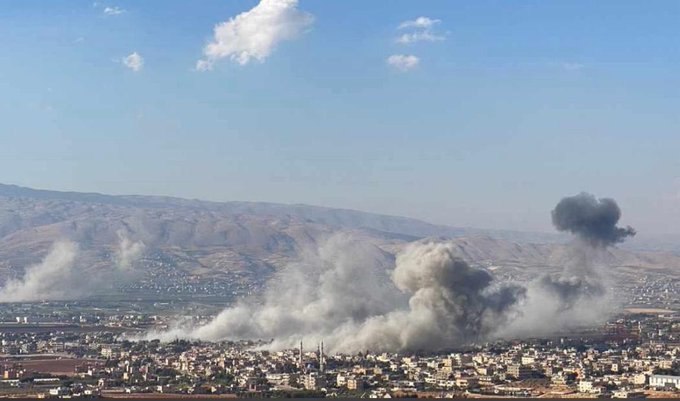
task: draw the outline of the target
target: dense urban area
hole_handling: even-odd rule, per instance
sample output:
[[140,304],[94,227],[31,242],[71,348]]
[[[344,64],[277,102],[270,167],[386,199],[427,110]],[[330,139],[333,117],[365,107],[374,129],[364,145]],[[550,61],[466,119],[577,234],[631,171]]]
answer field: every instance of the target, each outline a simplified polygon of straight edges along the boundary
[[680,399],[680,45],[680,2],[537,0],[438,1],[186,0],[146,1],[122,0],[0,0],[2,156],[0,160],[0,399],[90,400],[399,398],[404,399]]
[[[125,301],[92,301],[9,304],[0,311],[1,396],[125,398],[135,396],[160,397],[176,394],[206,397],[355,397],[378,398],[403,397],[476,397],[521,396],[639,398],[680,396],[680,315],[674,311],[676,282],[643,275],[625,294],[630,307],[601,327],[579,330],[553,337],[485,343],[439,353],[380,353],[369,350],[351,355],[326,352],[333,344],[302,344],[294,349],[266,352],[266,343],[253,341],[216,343],[180,340],[164,343],[157,340],[133,342],[129,339],[152,328],[166,328],[178,311],[200,323],[207,322],[219,306],[177,301],[162,302],[140,299]],[[190,279],[181,287],[174,287],[181,294],[192,288]],[[207,288],[195,283],[197,292]]]

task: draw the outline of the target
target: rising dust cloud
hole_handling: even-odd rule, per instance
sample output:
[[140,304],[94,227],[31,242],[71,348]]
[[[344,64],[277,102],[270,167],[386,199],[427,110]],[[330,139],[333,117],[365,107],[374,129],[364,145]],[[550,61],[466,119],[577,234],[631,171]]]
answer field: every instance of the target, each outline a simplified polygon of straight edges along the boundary
[[74,265],[78,252],[77,244],[66,241],[55,243],[41,263],[26,268],[23,278],[8,280],[0,291],[0,302],[26,302],[39,301],[47,299],[56,300],[67,299],[71,294],[71,290],[66,282],[72,278]]
[[73,300],[91,296],[112,283],[122,283],[130,280],[137,276],[137,272],[133,268],[134,262],[141,257],[145,249],[144,243],[130,240],[123,231],[117,233],[119,241],[113,256],[112,268],[107,270],[92,270],[86,269],[86,264],[79,260],[83,252],[77,244],[71,241],[59,241],[55,243],[41,262],[26,268],[21,278],[8,280],[0,290],[0,303]]
[[223,311],[205,326],[195,327],[179,324],[168,331],[147,333],[146,339],[160,338],[167,341],[179,338],[210,340],[271,339],[270,349],[293,347],[301,340],[313,343],[322,339],[334,352],[428,350],[439,350],[488,339],[540,335],[580,325],[602,322],[614,309],[596,261],[598,253],[634,234],[634,229],[617,227],[621,211],[612,199],[596,200],[594,196],[583,193],[560,201],[551,215],[557,230],[572,232],[578,238],[569,245],[570,261],[557,275],[542,275],[527,283],[499,283],[485,270],[471,266],[457,256],[453,245],[444,241],[424,240],[407,245],[394,259],[377,247],[356,240],[348,234],[335,234],[317,249],[306,251],[298,263],[290,265],[272,280],[261,299],[246,299]]

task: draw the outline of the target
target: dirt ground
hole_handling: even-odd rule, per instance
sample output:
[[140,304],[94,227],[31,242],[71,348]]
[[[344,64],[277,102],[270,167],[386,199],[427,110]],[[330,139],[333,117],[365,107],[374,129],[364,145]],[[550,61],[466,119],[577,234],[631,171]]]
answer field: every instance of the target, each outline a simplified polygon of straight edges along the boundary
[[670,314],[676,312],[673,310],[664,309],[656,308],[647,308],[637,307],[634,307],[630,308],[626,308],[625,311],[632,314],[651,314],[655,315],[660,314]]
[[237,398],[236,395],[231,394],[211,395],[204,394],[196,395],[177,394],[165,393],[136,393],[132,394],[117,392],[109,392],[103,391],[101,395],[102,398],[113,399],[214,399]]
[[75,371],[76,367],[81,366],[85,367],[89,365],[101,365],[103,361],[81,359],[65,358],[63,359],[42,359],[0,360],[0,365],[11,365],[15,364],[23,366],[27,371],[39,373],[47,373],[53,375],[75,376],[76,375]]
[[645,391],[647,398],[680,398],[680,392],[671,392],[661,391],[647,390],[649,391]]

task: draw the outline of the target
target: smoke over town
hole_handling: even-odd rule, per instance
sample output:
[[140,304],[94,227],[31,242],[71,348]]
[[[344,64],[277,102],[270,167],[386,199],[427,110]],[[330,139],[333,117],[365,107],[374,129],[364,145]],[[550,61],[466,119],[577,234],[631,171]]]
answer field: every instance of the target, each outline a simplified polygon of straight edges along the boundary
[[24,276],[20,279],[9,279],[0,291],[0,302],[26,302],[46,300],[58,300],[67,299],[72,296],[71,289],[64,285],[65,279],[71,278],[76,258],[78,254],[77,244],[67,241],[55,243],[41,263],[26,268]]
[[597,199],[592,194],[581,193],[574,196],[564,198],[560,201],[552,212],[552,220],[555,227],[560,231],[568,231],[594,246],[606,247],[624,241],[627,237],[635,235],[635,230],[631,227],[618,227],[617,224],[621,216],[620,208],[614,200],[607,198]]
[[288,268],[266,292],[262,303],[244,301],[235,307],[225,310],[206,326],[190,329],[178,328],[165,333],[150,333],[149,337],[175,338],[184,337],[212,340],[253,338],[274,339],[273,347],[292,347],[302,338],[312,341],[324,338],[333,350],[348,351],[371,349],[415,349],[432,350],[450,347],[485,337],[509,317],[513,307],[523,295],[524,289],[518,286],[492,287],[493,280],[489,272],[474,268],[455,256],[454,249],[450,244],[430,242],[412,244],[397,256],[394,268],[390,274],[391,260],[379,248],[353,240],[351,236],[341,234],[332,237],[316,252],[307,253],[305,260]]
[[629,226],[623,228],[617,226],[621,213],[619,206],[613,199],[606,198],[598,199],[593,195],[584,192],[577,195],[563,198],[551,213],[554,226],[561,231],[567,231],[577,236],[577,240],[572,242],[569,250],[571,263],[566,265],[562,277],[555,279],[543,278],[543,283],[554,288],[565,300],[578,295],[586,295],[596,297],[605,297],[605,285],[606,281],[601,271],[600,260],[606,252],[606,248],[622,242],[627,238],[635,235],[635,230]]
[[80,260],[85,252],[77,243],[70,241],[59,241],[55,243],[41,262],[26,268],[22,277],[8,280],[0,290],[0,302],[23,302],[69,300],[78,299],[94,295],[103,288],[118,283],[129,281],[137,275],[132,267],[146,249],[143,243],[130,240],[124,232],[118,232],[119,242],[113,256],[112,269],[87,269],[85,264]]
[[395,269],[392,274],[392,281],[398,290],[409,296],[408,307],[391,311],[385,315],[373,317],[362,323],[354,335],[345,337],[345,341],[339,344],[341,349],[363,349],[398,350],[408,349],[433,350],[448,348],[488,337],[501,325],[507,322],[519,300],[524,296],[525,289],[515,285],[492,286],[493,279],[488,272],[470,266],[456,255],[453,247],[448,243],[425,242],[410,245],[397,256]]
[[130,269],[135,261],[139,259],[145,250],[146,247],[144,243],[140,241],[132,241],[123,230],[116,232],[119,239],[119,245],[115,255],[116,265],[120,270],[126,271]]
[[274,339],[273,348],[294,347],[301,339],[312,341],[333,337],[339,342],[344,335],[354,332],[369,319],[378,316],[383,316],[396,309],[408,308],[408,297],[396,289],[389,279],[389,271],[393,263],[391,256],[373,245],[355,240],[349,235],[335,235],[326,240],[317,248],[303,251],[300,261],[289,266],[269,281],[269,285],[261,300],[244,300],[220,313],[213,321],[202,327],[179,327],[163,333],[149,333],[149,337],[171,340],[177,337],[198,338],[209,340],[236,339]]
[[568,231],[576,236],[576,240],[571,242],[568,246],[566,263],[560,273],[548,275],[544,275],[529,283],[522,313],[505,331],[507,335],[521,336],[527,334],[545,334],[568,328],[574,325],[592,325],[604,322],[615,310],[617,305],[607,288],[611,285],[600,261],[607,252],[606,248],[623,241],[628,237],[635,235],[635,230],[631,227],[622,228],[617,226],[621,213],[620,209],[613,199],[604,198],[599,200],[589,193],[581,193],[574,196],[562,198],[551,213],[554,226],[560,231]]
[[571,231],[583,240],[571,244],[572,260],[559,274],[543,275],[527,283],[498,283],[486,270],[471,266],[457,255],[455,246],[445,241],[425,240],[409,244],[393,259],[377,247],[355,240],[348,234],[336,234],[318,248],[306,251],[302,260],[283,270],[271,283],[260,300],[244,300],[222,312],[208,324],[198,327],[176,327],[168,331],[147,333],[146,338],[174,339],[179,337],[209,340],[272,339],[271,348],[293,347],[301,340],[313,342],[323,339],[332,351],[350,352],[369,349],[390,351],[411,350],[438,350],[493,338],[518,337],[553,332],[578,325],[598,323],[609,315],[613,307],[595,263],[595,254],[633,234],[632,228],[616,228],[621,211],[613,200],[596,200],[592,195],[582,194],[561,201],[552,213],[557,229]]

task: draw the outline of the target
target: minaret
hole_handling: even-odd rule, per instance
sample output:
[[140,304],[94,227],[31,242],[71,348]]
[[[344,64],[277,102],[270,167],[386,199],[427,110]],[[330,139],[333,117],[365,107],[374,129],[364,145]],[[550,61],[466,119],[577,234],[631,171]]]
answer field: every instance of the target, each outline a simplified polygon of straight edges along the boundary
[[319,369],[321,373],[324,373],[325,367],[324,345],[323,341],[323,339],[320,344],[320,352],[319,365]]
[[304,369],[303,354],[303,343],[301,339],[300,343],[299,352],[299,366],[301,373]]

